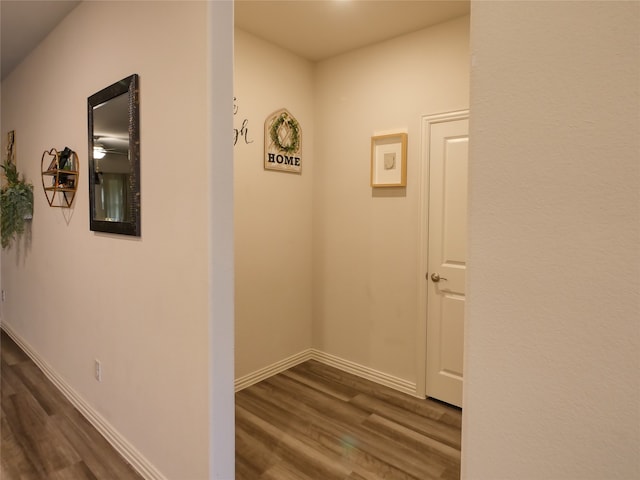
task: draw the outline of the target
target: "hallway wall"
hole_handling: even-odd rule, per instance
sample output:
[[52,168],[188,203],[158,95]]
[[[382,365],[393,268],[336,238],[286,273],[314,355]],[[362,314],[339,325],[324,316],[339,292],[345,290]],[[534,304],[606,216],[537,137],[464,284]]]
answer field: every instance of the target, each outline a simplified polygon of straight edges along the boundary
[[[305,350],[311,346],[312,298],[311,288],[312,228],[312,180],[314,173],[314,111],[313,106],[314,68],[312,63],[236,28],[234,42],[234,92],[237,112],[234,116],[234,126],[239,132],[234,151],[235,288],[236,292],[235,336],[236,379]],[[302,174],[265,170],[263,165],[264,143],[264,123],[268,116],[284,107],[297,118],[302,130]]]
[[[419,374],[418,263],[419,240],[421,115],[467,108],[469,75],[468,16],[313,64],[236,28],[235,49],[236,128],[241,132],[235,147],[236,341],[236,379],[311,348],[415,385]],[[303,129],[304,166],[301,176],[263,170],[264,119],[272,112],[285,106],[299,119]],[[389,129],[409,132],[408,185],[405,189],[373,190],[369,187],[370,137]],[[242,125],[249,127],[243,136]]]
[[[16,132],[18,167],[35,186],[35,210],[28,240],[2,253],[2,278],[7,300],[2,304],[2,319],[88,403],[165,476],[174,479],[202,479],[208,476],[208,225],[206,64],[207,40],[205,2],[82,2],[2,84],[2,138],[10,129]],[[142,238],[136,238],[89,231],[87,175],[87,96],[133,73],[140,74]],[[79,189],[72,209],[49,208],[39,178],[42,151],[66,146],[77,151],[80,161]],[[93,378],[94,358],[102,361],[103,377],[101,384]]]
[[470,153],[470,239],[466,333],[462,462],[464,479],[640,479],[640,71],[639,2],[472,2],[471,19],[472,71]]
[[[469,17],[463,17],[320,62],[317,67],[316,86],[317,143],[314,188],[313,258],[314,314],[313,345],[322,351],[414,383],[419,382],[419,348],[425,349],[426,338],[419,336],[418,297],[427,293],[419,291],[420,192],[421,166],[421,116],[469,108]],[[407,188],[375,189],[370,188],[370,136],[391,132],[408,131]]]

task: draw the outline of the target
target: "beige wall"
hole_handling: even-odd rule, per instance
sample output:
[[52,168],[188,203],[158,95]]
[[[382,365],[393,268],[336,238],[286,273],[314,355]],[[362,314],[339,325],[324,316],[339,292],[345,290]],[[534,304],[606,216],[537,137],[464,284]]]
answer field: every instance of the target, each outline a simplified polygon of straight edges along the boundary
[[[235,63],[234,90],[237,112],[234,117],[234,127],[241,130],[243,121],[247,119],[248,136],[240,136],[234,150],[236,294],[235,339],[236,377],[242,377],[311,347],[311,325],[312,191],[312,180],[314,173],[314,155],[313,64],[236,28],[234,41]],[[298,119],[302,130],[302,174],[263,170],[264,121],[271,113],[285,107]]]
[[[35,185],[35,210],[30,243],[2,252],[2,280],[8,297],[2,306],[2,319],[94,408],[169,479],[200,479],[208,477],[208,346],[207,342],[208,294],[208,226],[206,58],[207,43],[205,2],[156,2],[83,2],[2,84],[2,134],[16,130],[18,166]],[[142,233],[141,239],[89,232],[88,216],[87,165],[87,96],[132,73],[140,74]],[[42,151],[66,146],[76,150],[81,161],[80,187],[72,210],[49,208],[42,190],[39,171]],[[94,358],[102,360],[104,380],[99,384],[93,377]]]
[[[469,18],[465,17],[327,60],[317,65],[316,89],[317,143],[314,182],[313,266],[314,304],[314,347],[342,358],[412,382],[418,382],[418,349],[426,346],[419,345],[418,290],[421,137],[420,116],[469,108]],[[405,189],[373,190],[370,186],[370,136],[389,131],[408,131],[408,181]]]
[[[472,14],[472,43],[476,64],[472,78],[470,253],[465,404],[462,457],[464,478],[638,478],[639,330],[638,213],[638,84],[637,3],[518,4],[475,2]],[[206,276],[194,258],[205,252],[206,233],[195,196],[207,176],[187,175],[181,196],[166,200],[166,182],[174,179],[171,164],[179,147],[188,149],[184,157],[205,171],[197,119],[206,117],[195,80],[204,61],[179,53],[186,42],[196,58],[206,42],[197,26],[202,13],[163,3],[167,18],[149,12],[144,2],[126,10],[135,23],[122,31],[141,32],[118,43],[115,36],[88,31],[110,26],[89,21],[88,15],[100,5],[87,1],[2,86],[2,136],[11,128],[17,131],[19,165],[37,185],[40,154],[47,147],[69,144],[81,153],[86,143],[86,96],[135,70],[142,75],[142,159],[153,158],[160,171],[143,168],[143,239],[137,242],[88,232],[87,195],[81,191],[71,218],[49,208],[38,192],[31,249],[3,253],[3,282],[8,294],[2,316],[112,422],[170,478],[205,478],[206,418],[206,330],[203,323]],[[99,311],[106,300],[87,284],[91,277],[103,289],[119,284],[117,294],[129,303],[131,311],[116,310],[109,318]],[[61,288],[77,295],[73,310],[55,296],[49,272],[59,268],[59,255],[69,259]],[[96,385],[90,369],[97,353],[105,364],[105,381]],[[60,79],[46,74],[46,67],[59,68],[63,61],[73,63],[72,74]],[[212,430],[212,443],[228,444],[233,440],[229,429]],[[99,42],[104,52],[118,51],[127,55],[97,57],[89,49]],[[51,115],[63,107],[71,109],[63,123]],[[111,252],[121,259],[112,265],[103,259]],[[232,67],[230,59],[218,72],[227,73]],[[344,191],[351,185],[334,175]],[[181,25],[187,21],[194,27],[185,32]],[[211,389],[222,386],[216,376]],[[325,248],[319,256],[337,251]],[[182,97],[167,94],[178,89]]]
[[[235,89],[237,112],[233,121],[238,130],[247,118],[249,144],[242,136],[235,147],[236,347],[236,379],[313,346],[322,351],[414,383],[420,371],[415,341],[419,331],[417,269],[419,226],[420,115],[468,108],[469,68],[468,21],[467,17],[334,58],[314,65],[236,28],[235,44]],[[284,106],[297,115],[303,127],[304,166],[302,176],[264,171],[262,164],[264,119],[273,111]],[[408,188],[378,193],[369,187],[370,136],[390,129],[409,132]]]
[[639,43],[640,7],[639,2],[474,2],[472,6],[471,41],[474,64],[471,83],[470,232],[462,459],[464,479],[640,479],[640,163],[640,47]]

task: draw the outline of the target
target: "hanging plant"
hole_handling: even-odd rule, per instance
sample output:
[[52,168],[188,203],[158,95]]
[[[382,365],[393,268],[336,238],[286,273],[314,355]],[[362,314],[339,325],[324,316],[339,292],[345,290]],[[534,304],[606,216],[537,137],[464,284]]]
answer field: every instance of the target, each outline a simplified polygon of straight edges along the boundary
[[32,218],[34,201],[33,192],[33,185],[25,181],[24,177],[20,177],[16,165],[8,160],[4,160],[6,161],[0,166],[4,169],[7,180],[7,184],[0,189],[0,230],[1,244],[2,248],[8,248],[16,237],[24,233],[25,227],[25,221]]

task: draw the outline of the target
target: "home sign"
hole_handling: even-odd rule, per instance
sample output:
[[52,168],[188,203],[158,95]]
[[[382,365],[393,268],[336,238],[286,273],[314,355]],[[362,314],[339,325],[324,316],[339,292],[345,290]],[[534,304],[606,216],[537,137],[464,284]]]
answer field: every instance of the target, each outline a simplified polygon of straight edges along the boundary
[[291,113],[285,109],[280,109],[269,116],[265,122],[265,147],[264,168],[270,170],[275,170],[298,173],[301,173],[302,167],[302,132],[299,123]]

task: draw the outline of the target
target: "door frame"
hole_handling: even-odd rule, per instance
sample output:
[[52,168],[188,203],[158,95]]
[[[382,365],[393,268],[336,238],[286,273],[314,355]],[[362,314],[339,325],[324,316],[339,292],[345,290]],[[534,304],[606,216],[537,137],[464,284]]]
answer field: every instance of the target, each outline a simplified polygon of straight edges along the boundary
[[428,300],[427,296],[428,286],[427,274],[428,270],[429,208],[430,152],[431,130],[433,125],[440,123],[469,118],[469,109],[421,116],[420,179],[420,215],[419,256],[417,273],[418,279],[418,297],[417,344],[416,348],[417,354],[417,364],[416,395],[422,398],[426,398],[426,380],[427,370],[426,366],[427,350],[427,312]]

